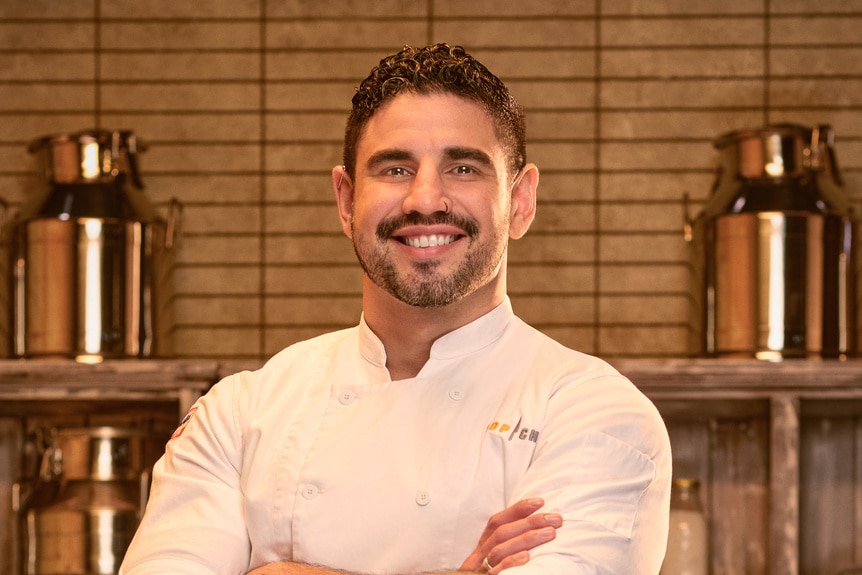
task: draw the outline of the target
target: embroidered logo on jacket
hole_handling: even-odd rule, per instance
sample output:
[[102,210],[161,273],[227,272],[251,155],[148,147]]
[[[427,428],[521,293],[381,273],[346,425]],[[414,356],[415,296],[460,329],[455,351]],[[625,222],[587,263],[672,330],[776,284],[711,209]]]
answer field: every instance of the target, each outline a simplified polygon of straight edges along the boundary
[[512,441],[516,439],[536,443],[538,439],[539,434],[538,430],[525,427],[521,427],[521,419],[513,426],[506,423],[495,421],[488,426],[488,430],[503,434],[508,434],[508,440]]
[[190,421],[193,417],[198,408],[196,405],[192,406],[182,420],[179,426],[173,433],[171,437],[171,440],[178,438],[182,435],[186,427]]

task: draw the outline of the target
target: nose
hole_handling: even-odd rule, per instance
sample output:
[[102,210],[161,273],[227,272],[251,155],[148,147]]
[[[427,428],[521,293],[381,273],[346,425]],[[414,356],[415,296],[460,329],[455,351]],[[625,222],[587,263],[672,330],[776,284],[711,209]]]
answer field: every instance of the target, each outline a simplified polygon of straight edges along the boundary
[[443,179],[437,170],[424,170],[420,169],[410,183],[408,191],[402,203],[402,209],[405,214],[414,213],[428,215],[438,212],[447,213],[452,205],[452,201],[447,196]]

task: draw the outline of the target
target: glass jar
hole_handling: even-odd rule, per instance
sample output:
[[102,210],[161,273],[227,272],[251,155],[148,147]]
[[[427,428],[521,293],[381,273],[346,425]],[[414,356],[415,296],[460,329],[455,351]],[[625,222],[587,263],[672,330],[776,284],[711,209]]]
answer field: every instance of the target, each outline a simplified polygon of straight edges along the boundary
[[671,492],[670,513],[670,524],[667,549],[660,573],[664,575],[708,575],[708,540],[706,519],[700,501],[698,480],[681,478],[673,480]]

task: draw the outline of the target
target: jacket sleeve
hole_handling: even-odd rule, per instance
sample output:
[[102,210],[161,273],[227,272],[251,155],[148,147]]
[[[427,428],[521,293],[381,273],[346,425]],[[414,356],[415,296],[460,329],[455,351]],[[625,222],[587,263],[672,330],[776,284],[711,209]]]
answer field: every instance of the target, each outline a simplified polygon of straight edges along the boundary
[[580,382],[562,382],[549,405],[548,424],[530,466],[513,497],[542,496],[546,502],[545,511],[562,513],[564,525],[558,530],[556,539],[531,551],[531,559],[526,565],[504,571],[502,575],[550,575],[561,573],[584,575],[657,575],[664,556],[667,538],[671,473],[671,452],[667,430],[656,408],[630,382],[620,375],[603,374]]
[[165,452],[154,467],[152,487],[147,508],[120,570],[120,575],[174,574],[245,574],[248,569],[250,546],[244,517],[240,484],[240,471],[242,452],[242,434],[238,417],[239,376],[230,376],[217,384],[195,404],[167,444]]

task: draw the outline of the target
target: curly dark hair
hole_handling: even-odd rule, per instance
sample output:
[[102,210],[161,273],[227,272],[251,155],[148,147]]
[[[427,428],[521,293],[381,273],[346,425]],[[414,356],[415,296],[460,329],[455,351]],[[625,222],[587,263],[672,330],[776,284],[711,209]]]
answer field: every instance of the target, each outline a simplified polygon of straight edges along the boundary
[[360,85],[352,100],[353,106],[346,125],[343,158],[344,166],[351,177],[355,176],[356,146],[369,119],[384,103],[403,93],[425,94],[436,93],[449,93],[472,100],[484,108],[495,125],[497,135],[505,150],[510,175],[514,176],[526,164],[526,133],[524,112],[503,82],[461,47],[441,43],[421,48],[405,47],[396,54],[383,58]]

